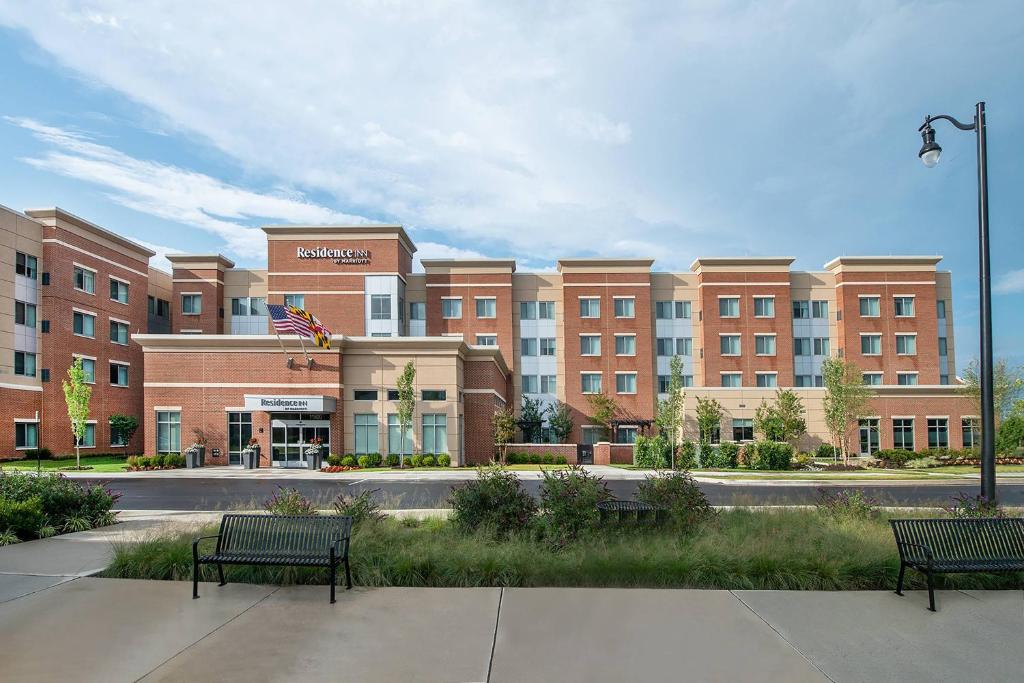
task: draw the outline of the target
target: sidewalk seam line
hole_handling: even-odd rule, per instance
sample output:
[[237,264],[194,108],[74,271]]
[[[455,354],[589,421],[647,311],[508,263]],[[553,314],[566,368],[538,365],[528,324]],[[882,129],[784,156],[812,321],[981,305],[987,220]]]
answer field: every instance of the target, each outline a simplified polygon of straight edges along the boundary
[[137,683],[157,670],[187,650],[214,634],[252,609],[257,606],[280,590],[282,586],[277,586],[269,593],[233,617],[211,631],[176,652],[136,679],[134,683]]
[[801,650],[797,647],[762,616],[741,598],[733,589],[728,591],[732,595],[753,614],[772,630],[773,632],[796,652],[816,670],[820,672],[824,677],[833,683],[838,683],[823,670],[809,657]]
[[485,683],[489,683],[491,677],[494,655],[496,647],[496,641],[500,617],[501,608],[503,599],[504,587],[500,587],[499,594],[499,598],[496,615],[495,624],[487,670],[485,681]]
[[[67,580],[61,581],[55,584],[36,589],[26,594],[2,600],[0,600],[0,605],[6,604],[12,602],[25,598],[38,593],[71,583],[82,577],[75,576],[71,577],[67,577]],[[58,577],[42,577],[45,578],[60,578]],[[19,576],[15,574],[4,574],[8,575]],[[36,576],[34,575],[20,575],[23,576]]]

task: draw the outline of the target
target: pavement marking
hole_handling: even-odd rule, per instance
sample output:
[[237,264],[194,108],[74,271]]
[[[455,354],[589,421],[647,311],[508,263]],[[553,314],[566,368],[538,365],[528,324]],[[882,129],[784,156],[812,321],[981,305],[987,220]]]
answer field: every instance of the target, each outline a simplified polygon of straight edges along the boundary
[[502,601],[503,599],[504,587],[501,587],[499,593],[499,598],[496,615],[494,631],[492,641],[489,658],[487,671],[485,679],[485,683],[489,683],[493,664],[494,655],[496,647],[496,641],[499,625]]

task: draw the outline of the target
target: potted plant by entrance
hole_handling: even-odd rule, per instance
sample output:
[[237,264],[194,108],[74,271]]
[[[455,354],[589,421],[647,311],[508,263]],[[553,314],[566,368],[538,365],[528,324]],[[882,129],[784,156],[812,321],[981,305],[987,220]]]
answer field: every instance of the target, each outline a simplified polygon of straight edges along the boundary
[[304,449],[304,453],[308,469],[313,470],[320,470],[322,462],[322,441],[320,437],[314,437],[309,442]]
[[256,438],[252,437],[243,449],[241,453],[243,465],[245,469],[257,469],[260,465],[260,446]]
[[185,450],[186,466],[188,468],[205,467],[205,460],[206,440],[202,430],[196,427],[193,431],[193,443]]

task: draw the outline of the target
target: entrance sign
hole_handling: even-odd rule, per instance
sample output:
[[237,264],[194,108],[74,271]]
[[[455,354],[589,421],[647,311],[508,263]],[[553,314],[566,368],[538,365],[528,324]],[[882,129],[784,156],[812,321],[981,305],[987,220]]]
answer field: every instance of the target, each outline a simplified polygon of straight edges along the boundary
[[369,264],[371,261],[371,252],[366,249],[345,249],[322,247],[306,248],[308,247],[296,247],[296,256],[300,259],[325,259],[333,261],[336,265],[357,264],[355,265]]
[[336,398],[327,396],[274,395],[244,395],[245,411],[294,412],[331,413],[336,411],[337,403]]

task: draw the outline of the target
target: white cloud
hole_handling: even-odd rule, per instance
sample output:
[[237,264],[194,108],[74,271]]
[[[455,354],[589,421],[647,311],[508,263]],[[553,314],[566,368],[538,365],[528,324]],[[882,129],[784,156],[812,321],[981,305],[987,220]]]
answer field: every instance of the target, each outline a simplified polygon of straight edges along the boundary
[[632,136],[632,131],[628,123],[614,123],[602,114],[593,112],[586,112],[579,110],[572,110],[562,113],[561,122],[569,133],[574,136],[605,144],[620,145],[629,142]]
[[1024,268],[1017,270],[1013,270],[1003,273],[997,280],[993,287],[994,291],[999,294],[1005,294],[1024,293]]

